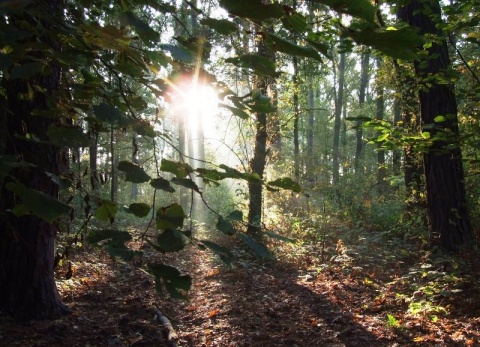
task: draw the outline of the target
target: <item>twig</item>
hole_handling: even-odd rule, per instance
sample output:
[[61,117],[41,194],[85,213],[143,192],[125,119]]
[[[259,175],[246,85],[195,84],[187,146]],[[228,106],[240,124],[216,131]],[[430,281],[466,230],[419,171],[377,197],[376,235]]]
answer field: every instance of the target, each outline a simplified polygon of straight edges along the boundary
[[162,324],[163,329],[163,333],[167,341],[167,345],[170,347],[177,347],[178,336],[171,323],[169,319],[164,315],[160,309],[156,308],[155,311],[155,320]]

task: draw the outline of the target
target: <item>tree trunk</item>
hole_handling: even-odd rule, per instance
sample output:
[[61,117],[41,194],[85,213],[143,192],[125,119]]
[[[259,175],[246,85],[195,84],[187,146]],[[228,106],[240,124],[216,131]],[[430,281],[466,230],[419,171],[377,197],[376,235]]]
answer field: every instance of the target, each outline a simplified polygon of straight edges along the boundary
[[333,162],[332,173],[332,183],[335,188],[339,182],[340,155],[339,151],[340,147],[340,136],[341,118],[343,105],[343,101],[345,73],[345,59],[346,61],[345,53],[340,53],[340,62],[338,68],[339,74],[337,90],[338,90],[336,97],[335,104],[334,134],[333,137],[333,151],[332,158]]
[[293,131],[294,145],[294,176],[298,181],[300,174],[300,165],[299,161],[300,159],[299,136],[299,117],[300,113],[299,108],[298,85],[298,60],[295,55],[293,58],[293,97],[294,119],[294,127]]
[[[136,137],[135,133],[132,137],[132,163],[137,164],[137,166],[139,162],[138,153],[138,144],[136,140]],[[131,191],[131,202],[136,202],[138,194],[138,184],[134,182],[132,182]]]
[[[361,64],[361,73],[359,95],[359,109],[362,111],[363,106],[365,102],[365,98],[369,77],[369,67],[370,53],[366,52],[362,53]],[[355,173],[359,173],[363,148],[363,134],[362,121],[356,121],[356,147],[354,165]]]
[[88,135],[90,140],[89,147],[89,159],[90,179],[92,191],[95,192],[98,188],[99,183],[98,172],[97,160],[98,154],[98,133],[93,125],[90,125]]
[[[258,112],[256,114],[255,130],[255,141],[253,157],[250,161],[250,169],[252,173],[256,173],[261,179],[263,179],[266,162],[267,152],[267,117],[266,113]],[[263,187],[261,182],[257,181],[248,181],[249,196],[248,227],[248,233],[255,234],[261,230],[262,212],[262,201]],[[261,77],[256,80],[255,87],[259,89],[263,95],[268,95],[271,82],[267,77]],[[268,49],[263,39],[257,43],[258,54],[273,60],[274,56]]]
[[[400,175],[401,171],[401,150],[395,150],[393,151],[392,156],[392,170],[394,175],[396,176]],[[393,121],[396,126],[401,120],[401,115],[400,100],[398,96],[395,96],[393,108],[394,118],[393,116]]]
[[110,164],[111,165],[110,170],[111,183],[110,190],[110,201],[115,202],[117,198],[118,186],[118,179],[117,170],[118,160],[115,148],[116,140],[115,129],[112,123],[110,131],[110,153],[111,157]]
[[[420,61],[415,61],[415,73],[422,80],[419,94],[422,122],[425,131],[429,132],[433,143],[424,156],[428,211],[431,233],[436,242],[437,236],[440,246],[449,251],[457,252],[461,246],[471,247],[472,235],[470,217],[467,209],[463,167],[461,150],[459,146],[459,134],[456,101],[453,84],[437,84],[431,76],[445,77],[450,64],[446,40],[440,42],[434,42],[429,49],[428,56]],[[418,28],[420,33],[438,35],[442,34],[437,27],[441,19],[441,10],[438,0],[412,0],[408,5],[400,9],[400,17],[414,27]],[[444,121],[436,122],[438,116],[444,117]]]
[[[61,301],[55,284],[54,273],[54,243],[57,230],[55,226],[33,215],[16,216],[10,211],[21,202],[17,196],[5,188],[5,184],[2,184],[0,208],[1,213],[0,218],[0,311],[22,319],[35,319],[52,317],[67,313],[68,309]],[[51,63],[48,75],[36,75],[29,80],[19,79],[6,79],[4,75],[2,83],[7,100],[7,108],[2,114],[6,122],[9,135],[6,140],[5,154],[13,156],[26,163],[35,164],[34,168],[19,168],[14,171],[15,182],[11,178],[2,183],[21,183],[28,189],[35,189],[55,198],[58,198],[58,187],[45,173],[59,173],[60,155],[61,151],[50,144],[46,135],[48,127],[56,121],[52,118],[40,116],[44,114],[55,114],[55,104],[46,100],[59,91],[60,68]],[[42,23],[48,36],[49,23],[25,15],[9,18],[13,26],[17,23],[35,20],[35,24]],[[52,14],[59,13],[60,1],[47,0],[35,2],[37,6],[50,9]],[[59,51],[58,42],[46,37],[37,37],[44,43],[49,45],[53,51]],[[25,97],[29,92],[29,85],[33,90],[40,89],[30,98]],[[42,58],[42,52],[37,52],[37,60]],[[38,138],[39,142],[30,140],[31,137]],[[32,8],[30,14],[37,8]],[[26,60],[21,63],[31,62]]]
[[[377,149],[377,188],[379,195],[384,195],[388,186],[385,181],[387,174],[385,163],[385,151],[381,148],[381,144],[378,144]],[[382,65],[382,58],[378,57],[376,58],[377,66],[376,94],[376,119],[383,120],[384,116],[384,90],[382,82],[378,76]]]
[[314,179],[314,152],[313,148],[314,144],[314,136],[315,114],[315,107],[314,90],[312,74],[309,74],[308,79],[308,101],[309,113],[308,117],[307,138],[307,165],[306,169],[307,173],[307,179],[309,183],[313,183]]

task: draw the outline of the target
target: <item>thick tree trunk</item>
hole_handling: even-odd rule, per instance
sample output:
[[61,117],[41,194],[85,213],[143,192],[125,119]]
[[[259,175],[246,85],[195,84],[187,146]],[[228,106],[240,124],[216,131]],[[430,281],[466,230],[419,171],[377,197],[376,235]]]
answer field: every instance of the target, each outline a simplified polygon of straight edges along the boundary
[[[424,156],[425,171],[429,220],[432,235],[445,250],[457,252],[461,246],[471,246],[472,236],[469,214],[467,209],[462,156],[458,139],[459,135],[456,100],[453,85],[435,83],[431,76],[444,77],[450,64],[446,41],[442,40],[438,43],[433,43],[426,58],[415,62],[415,70],[418,77],[423,79],[419,94],[422,122],[425,131],[430,132],[433,143]],[[401,9],[400,17],[419,30],[421,34],[429,34],[440,35],[437,25],[441,20],[441,10],[438,0],[412,0],[408,5]],[[445,121],[439,122],[435,121],[438,116],[443,116]]]
[[[67,308],[61,301],[54,281],[54,244],[56,233],[56,227],[33,215],[17,217],[10,211],[22,201],[2,184],[0,207],[0,311],[22,319],[32,319],[52,317],[68,312]],[[42,114],[55,114],[54,106],[46,100],[59,90],[60,69],[52,64],[48,75],[38,75],[28,81],[20,79],[4,79],[2,84],[6,92],[7,110],[1,114],[6,118],[8,133],[5,146],[5,154],[16,157],[21,161],[36,165],[31,168],[18,168],[14,173],[16,181],[7,178],[5,183],[21,183],[28,189],[35,189],[56,198],[58,194],[58,187],[45,173],[59,173],[60,150],[49,144],[46,136],[48,127],[56,121]],[[51,9],[53,13],[58,10],[59,1],[38,1],[38,6]],[[25,97],[29,92],[29,86],[38,86],[43,92],[37,91],[31,99]],[[16,22],[28,21],[34,19],[30,17],[10,17],[13,26]],[[57,43],[52,43],[49,38],[39,37],[43,42],[51,45],[53,50],[58,50]],[[40,21],[44,26],[48,27],[48,23]],[[36,137],[41,141],[33,141]]]

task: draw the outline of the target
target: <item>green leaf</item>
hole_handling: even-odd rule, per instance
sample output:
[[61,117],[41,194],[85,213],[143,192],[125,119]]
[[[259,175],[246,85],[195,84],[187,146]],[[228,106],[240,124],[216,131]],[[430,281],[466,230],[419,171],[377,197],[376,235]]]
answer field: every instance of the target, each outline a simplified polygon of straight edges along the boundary
[[68,205],[56,199],[55,198],[40,191],[27,188],[24,184],[19,183],[10,182],[6,184],[6,188],[18,195],[21,199],[23,205],[21,209],[17,209],[17,214],[21,211],[22,215],[27,213],[31,213],[43,219],[49,223],[51,223],[63,215],[69,214],[72,208]]
[[170,181],[173,183],[193,190],[199,193],[200,193],[199,187],[197,185],[194,181],[188,178],[181,178],[175,177]]
[[274,112],[277,110],[275,106],[271,103],[271,99],[267,96],[259,95],[261,96],[259,96],[255,98],[248,104],[252,111],[262,113],[269,113]]
[[170,53],[172,57],[174,60],[188,64],[192,64],[195,63],[196,59],[195,58],[195,54],[189,50],[183,47],[177,46],[170,44],[161,44],[160,48]]
[[217,181],[222,180],[229,177],[225,172],[221,172],[217,170],[213,169],[197,168],[196,171],[199,175],[201,177],[210,181]]
[[183,227],[184,220],[186,216],[182,208],[179,204],[175,203],[165,207],[161,207],[157,210],[156,223],[157,229],[174,229]]
[[17,157],[15,156],[0,156],[0,181],[3,181],[8,174],[13,170],[17,168],[33,168],[36,166],[35,165],[25,162],[21,161],[17,161]]
[[135,28],[135,30],[138,34],[144,43],[148,45],[158,42],[160,38],[160,34],[155,30],[147,23],[136,17],[134,13],[129,11],[121,14],[120,20],[123,25],[129,25]]
[[217,229],[223,233],[227,235],[231,235],[235,234],[235,230],[233,224],[228,220],[220,216],[218,219],[216,226]]
[[118,165],[118,170],[127,174],[125,180],[129,182],[138,183],[143,183],[151,180],[150,176],[138,165],[128,161],[120,161]]
[[125,242],[132,239],[130,232],[113,229],[102,229],[100,230],[91,230],[87,235],[86,240],[90,243],[97,244],[102,241],[115,239],[119,242]]
[[318,35],[312,32],[311,32],[307,34],[306,42],[329,59],[332,59],[332,56],[330,52],[330,45],[327,43],[320,41],[319,41],[321,36]]
[[130,204],[127,210],[127,212],[133,214],[138,217],[144,217],[148,215],[151,209],[151,207],[149,204],[141,203],[134,203]]
[[397,327],[401,324],[400,323],[393,315],[387,314],[388,325],[391,327]]
[[278,187],[284,189],[291,190],[295,192],[301,192],[301,187],[298,183],[294,181],[289,177],[282,177],[284,178],[279,178],[273,181],[268,182],[267,184],[271,186]]
[[268,40],[269,44],[273,50],[284,53],[289,55],[298,56],[309,58],[312,58],[320,62],[322,62],[321,58],[317,51],[310,47],[300,46],[282,38],[281,37],[271,33],[265,33]]
[[89,147],[89,139],[80,126],[58,125],[53,124],[48,127],[47,134],[50,140],[55,146],[62,147],[74,148]]
[[270,231],[266,231],[261,233],[264,234],[272,238],[289,243],[294,243],[298,242],[294,239],[286,237]]
[[447,121],[447,118],[444,116],[437,116],[434,118],[434,122],[438,123]]
[[161,164],[160,170],[165,172],[169,172],[172,173],[179,178],[183,178],[190,174],[194,172],[194,170],[186,163],[171,161],[167,159],[162,159]]
[[156,283],[156,290],[160,295],[164,295],[164,286],[172,298],[181,299],[187,299],[187,293],[190,289],[192,284],[192,278],[187,275],[181,275],[180,271],[174,267],[162,264],[148,264],[148,271],[155,277]]
[[143,252],[135,250],[129,248],[125,245],[126,244],[113,242],[107,242],[104,246],[107,252],[113,257],[117,257],[122,259],[126,261],[131,261],[135,256],[139,256],[143,254]]
[[125,242],[131,240],[132,236],[126,231],[117,230],[113,229],[104,229],[100,230],[91,230],[87,235],[86,239],[89,243],[98,245],[101,242],[106,251],[112,256],[121,258],[127,261],[131,260],[134,256],[143,254],[142,252],[133,250],[129,248],[125,245]]
[[150,137],[151,138],[155,138],[157,135],[153,127],[149,122],[142,120],[135,120],[132,124],[132,130],[138,134],[142,136]]
[[224,164],[220,164],[219,167],[224,170],[228,178],[242,179],[251,182],[262,182],[262,181],[258,175],[259,174],[253,173],[243,173],[239,171]]
[[168,192],[175,192],[175,189],[170,185],[170,181],[167,180],[163,178],[159,177],[151,180],[150,184],[153,188],[162,190]]
[[308,27],[307,21],[305,17],[301,14],[297,12],[293,12],[293,13],[286,16],[282,18],[282,22],[286,28],[296,33],[301,33],[305,32]]
[[118,204],[107,200],[101,200],[97,209],[95,213],[95,218],[96,218],[102,221],[113,223],[115,217],[119,207]]
[[183,233],[177,230],[165,229],[157,238],[157,245],[162,251],[167,252],[176,252],[182,250],[190,241]]
[[256,54],[248,54],[230,58],[226,59],[225,61],[234,65],[238,67],[244,68],[251,69],[259,76],[275,76],[275,64],[272,60],[260,55]]
[[233,115],[240,118],[244,120],[246,120],[250,118],[250,115],[242,109],[235,107],[223,104],[219,104],[219,106],[227,109],[231,111]]
[[219,33],[225,35],[229,35],[233,33],[234,32],[238,31],[238,28],[236,24],[226,19],[205,18],[200,21],[201,24],[209,27]]
[[421,133],[421,137],[426,140],[430,139],[431,136],[430,132],[425,132],[425,131]]
[[390,135],[390,133],[384,133],[377,137],[376,141],[381,142],[387,139]]
[[274,257],[273,255],[267,247],[263,244],[255,240],[249,236],[243,233],[237,233],[238,237],[250,247],[254,252],[257,257],[261,259],[273,259]]
[[54,183],[58,185],[60,189],[66,189],[71,187],[72,185],[72,180],[69,178],[62,175],[56,175],[51,173],[45,172],[45,173]]
[[264,4],[262,0],[244,0],[240,1],[236,0],[220,0],[220,6],[227,10],[227,11],[233,15],[254,20],[261,21],[271,18],[281,18],[284,14],[284,12],[281,5],[277,3],[269,4]]
[[243,212],[239,210],[235,210],[231,212],[230,212],[226,219],[233,221],[240,221],[240,223],[243,219]]
[[225,264],[230,265],[234,262],[233,261],[234,257],[232,252],[227,248],[211,241],[205,240],[200,240],[199,242],[204,246],[208,248],[218,255]]
[[405,27],[397,30],[384,30],[369,28],[357,31],[346,28],[342,28],[343,34],[351,37],[356,43],[370,46],[393,58],[409,60],[416,58],[416,53],[417,47],[421,46],[426,41],[415,30],[409,27]]
[[96,118],[101,122],[117,124],[126,125],[126,119],[121,111],[117,108],[105,103],[101,103],[103,104],[93,106],[93,110]]
[[347,14],[359,18],[363,19],[372,24],[376,23],[375,22],[375,18],[377,7],[373,6],[370,0],[312,0],[313,2],[320,3],[326,5],[330,7],[337,12]]

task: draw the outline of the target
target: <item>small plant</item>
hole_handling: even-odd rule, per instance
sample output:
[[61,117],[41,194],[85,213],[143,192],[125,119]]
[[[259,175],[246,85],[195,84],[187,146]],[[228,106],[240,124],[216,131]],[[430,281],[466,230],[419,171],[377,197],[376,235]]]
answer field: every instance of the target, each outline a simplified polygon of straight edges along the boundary
[[393,315],[389,314],[387,314],[387,324],[389,328],[397,328],[401,327],[400,321],[396,319]]

